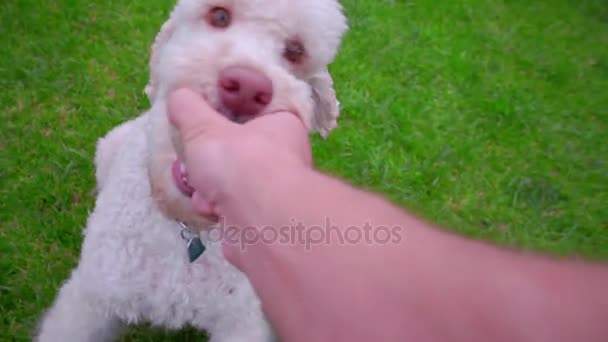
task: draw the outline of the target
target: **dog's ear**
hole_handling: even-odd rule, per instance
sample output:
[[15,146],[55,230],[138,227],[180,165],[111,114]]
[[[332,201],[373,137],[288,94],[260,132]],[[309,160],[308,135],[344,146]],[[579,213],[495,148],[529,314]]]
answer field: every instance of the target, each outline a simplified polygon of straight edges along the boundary
[[169,19],[162,25],[161,29],[157,35],[153,44],[152,44],[149,64],[150,72],[150,79],[145,88],[145,92],[152,104],[157,96],[158,86],[157,68],[160,60],[159,54],[162,48],[172,35],[175,29],[174,20],[174,11],[169,17]]
[[340,114],[340,104],[337,98],[334,87],[332,78],[328,70],[325,70],[315,75],[307,81],[310,84],[314,101],[314,108],[313,129],[317,131],[325,138],[329,135],[330,131],[337,127],[337,120]]

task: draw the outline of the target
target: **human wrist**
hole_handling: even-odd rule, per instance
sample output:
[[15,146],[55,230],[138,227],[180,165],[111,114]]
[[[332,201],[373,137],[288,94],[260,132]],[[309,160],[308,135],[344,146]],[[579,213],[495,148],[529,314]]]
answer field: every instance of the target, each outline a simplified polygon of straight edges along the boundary
[[236,224],[247,226],[259,224],[270,224],[269,220],[280,219],[281,209],[293,196],[298,191],[298,187],[315,173],[314,169],[305,163],[296,161],[282,163],[266,163],[252,174],[236,180],[233,184],[230,184],[216,205],[217,214]]
[[265,227],[281,227],[290,224],[290,218],[297,215],[297,199],[311,181],[317,171],[307,166],[296,164],[291,164],[268,172],[266,177],[240,193],[230,194],[231,199],[221,203],[218,207],[218,213],[226,236],[231,237],[224,240],[224,252],[228,260],[240,268],[244,266],[244,262],[254,254],[272,253],[270,244],[258,243],[262,240],[262,232]]

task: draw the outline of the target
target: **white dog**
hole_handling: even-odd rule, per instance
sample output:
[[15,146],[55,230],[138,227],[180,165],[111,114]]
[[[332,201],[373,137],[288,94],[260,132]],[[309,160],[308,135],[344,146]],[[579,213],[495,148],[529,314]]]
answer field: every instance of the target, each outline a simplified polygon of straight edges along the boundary
[[[178,329],[188,325],[208,332],[213,341],[268,341],[275,337],[263,314],[259,300],[247,278],[224,259],[219,245],[209,241],[208,228],[214,224],[197,216],[190,203],[191,192],[180,158],[180,150],[167,119],[165,99],[167,94],[178,87],[187,86],[197,91],[218,111],[238,123],[281,110],[296,112],[310,130],[326,135],[335,127],[339,109],[327,66],[334,58],[348,25],[337,0],[180,0],[152,46],[150,82],[146,89],[152,105],[150,110],[113,130],[98,142],[95,160],[98,195],[95,208],[88,220],[79,264],[61,289],[53,305],[45,314],[36,337],[38,341],[67,342],[112,340],[123,325],[145,322],[171,329]],[[201,255],[201,239],[208,249]]]

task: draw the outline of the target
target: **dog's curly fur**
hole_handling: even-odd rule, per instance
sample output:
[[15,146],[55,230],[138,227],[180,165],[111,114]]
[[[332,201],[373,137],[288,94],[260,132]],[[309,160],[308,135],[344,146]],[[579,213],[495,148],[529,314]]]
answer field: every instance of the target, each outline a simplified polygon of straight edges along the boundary
[[[193,88],[221,113],[231,116],[219,99],[217,87],[219,71],[231,66],[246,66],[266,75],[272,81],[274,97],[263,113],[287,110],[297,113],[310,130],[326,135],[335,127],[339,109],[327,66],[334,58],[347,27],[341,6],[336,0],[180,0],[153,43],[150,65],[151,76],[146,92],[151,102],[150,110],[114,129],[98,141],[95,159],[98,194],[94,210],[88,219],[79,264],[59,292],[54,304],[45,314],[36,335],[37,341],[104,341],[114,339],[121,327],[127,324],[147,322],[170,329],[177,329],[189,325],[208,332],[214,341],[268,341],[275,337],[262,312],[260,303],[247,278],[224,259],[219,244],[208,241],[207,250],[195,263],[189,263],[178,219],[200,229],[205,241],[211,224],[194,213],[189,199],[177,189],[171,175],[171,167],[180,150],[167,119],[165,98],[170,91],[182,86]],[[232,14],[232,25],[224,29],[213,28],[204,20],[208,12],[217,7],[227,8]],[[284,59],[285,43],[297,39],[305,48],[305,58],[297,64]]]

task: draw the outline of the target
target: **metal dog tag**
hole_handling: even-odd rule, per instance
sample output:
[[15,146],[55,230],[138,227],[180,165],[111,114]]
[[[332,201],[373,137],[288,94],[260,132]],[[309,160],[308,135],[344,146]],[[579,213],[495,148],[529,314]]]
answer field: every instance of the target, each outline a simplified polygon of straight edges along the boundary
[[197,260],[204,252],[206,248],[205,247],[202,243],[200,237],[196,237],[189,240],[187,245],[188,255],[189,255],[189,259],[191,263]]
[[187,241],[187,249],[189,260],[191,263],[195,261],[203,254],[206,249],[202,242],[198,233],[194,233],[184,222],[178,222],[182,228],[181,235],[184,240]]

